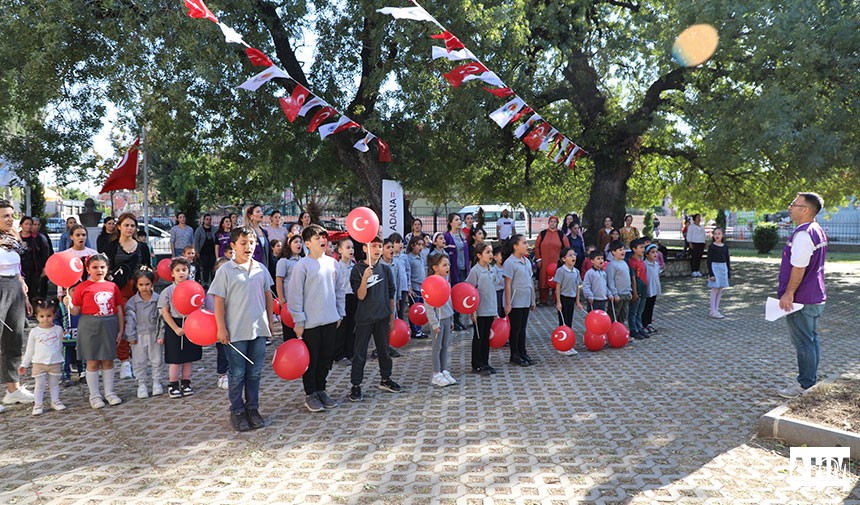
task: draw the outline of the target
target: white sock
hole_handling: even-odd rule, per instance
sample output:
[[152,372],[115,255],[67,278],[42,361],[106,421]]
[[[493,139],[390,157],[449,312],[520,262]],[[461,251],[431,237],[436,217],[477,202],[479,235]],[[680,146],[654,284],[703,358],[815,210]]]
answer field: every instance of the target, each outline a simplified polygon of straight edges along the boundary
[[99,371],[92,371],[86,370],[86,378],[90,396],[90,398],[100,398],[99,387]]
[[52,404],[59,403],[59,388],[60,376],[56,375],[49,375],[48,380],[50,395]]
[[35,377],[35,382],[34,393],[33,391],[35,397],[34,402],[35,405],[42,405],[46,381],[47,374],[45,373]]
[[113,394],[114,381],[115,375],[115,369],[112,369],[107,370],[103,370],[103,375],[102,376],[104,384],[104,392],[106,397]]

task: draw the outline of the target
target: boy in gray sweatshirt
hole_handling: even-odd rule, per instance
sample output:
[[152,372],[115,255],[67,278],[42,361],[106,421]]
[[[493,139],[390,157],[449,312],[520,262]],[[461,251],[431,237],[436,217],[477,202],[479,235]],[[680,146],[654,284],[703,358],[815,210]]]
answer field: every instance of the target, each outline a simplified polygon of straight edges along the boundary
[[303,377],[303,384],[306,396],[305,407],[312,412],[316,412],[337,407],[338,403],[326,394],[326,379],[334,358],[337,328],[345,316],[345,289],[335,260],[325,254],[327,238],[327,232],[321,226],[313,224],[302,230],[302,238],[309,253],[294,266],[291,275],[288,296],[288,308],[294,320],[296,336],[303,339],[308,348],[310,359],[309,366]]
[[588,304],[588,311],[597,310],[601,310],[605,311],[607,308],[606,304],[608,295],[607,278],[606,274],[603,270],[604,262],[604,253],[596,249],[590,253],[589,257],[592,266],[585,274],[582,286],[582,293],[585,297]]
[[606,266],[607,285],[614,309],[608,312],[613,321],[627,322],[629,304],[632,297],[632,287],[629,266],[624,260],[625,252],[623,243],[619,241],[615,241],[609,245],[610,250],[613,260]]

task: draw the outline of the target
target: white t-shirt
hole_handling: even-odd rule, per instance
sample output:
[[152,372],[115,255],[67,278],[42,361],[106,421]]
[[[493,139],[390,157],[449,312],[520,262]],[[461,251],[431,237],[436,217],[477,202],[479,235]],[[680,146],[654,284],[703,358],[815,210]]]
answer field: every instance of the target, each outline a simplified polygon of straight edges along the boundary
[[18,253],[12,250],[0,247],[0,275],[5,276],[17,276],[20,272],[21,257]]
[[502,217],[497,220],[496,226],[499,231],[499,239],[504,240],[508,239],[512,235],[515,223],[514,219]]
[[804,231],[798,231],[792,240],[790,264],[794,267],[803,268],[808,266],[812,255],[814,251],[814,244],[808,232]]

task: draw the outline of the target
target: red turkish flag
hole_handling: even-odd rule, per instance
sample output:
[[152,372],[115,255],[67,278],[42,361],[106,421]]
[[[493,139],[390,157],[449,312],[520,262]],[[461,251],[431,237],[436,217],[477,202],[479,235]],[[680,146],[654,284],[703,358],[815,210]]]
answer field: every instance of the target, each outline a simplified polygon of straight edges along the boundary
[[378,160],[381,162],[391,162],[392,158],[388,144],[383,141],[382,139],[377,137],[378,147]]
[[462,83],[464,78],[469,75],[479,75],[489,71],[484,65],[478,62],[466,63],[455,68],[451,71],[442,75],[453,87],[458,88]]
[[526,106],[521,110],[515,115],[514,115],[509,123],[513,123],[520,119],[523,115],[534,112],[534,111],[531,107],[527,106]]
[[332,117],[337,114],[336,110],[329,106],[327,106],[320,109],[312,118],[308,127],[307,132],[314,132],[322,122]]
[[123,189],[136,189],[136,183],[137,167],[140,139],[138,138],[124,156],[120,162],[108,177],[101,189],[100,194]]
[[546,121],[543,121],[523,138],[523,142],[533,151],[538,150],[544,139],[547,135],[551,127]]
[[296,118],[300,110],[305,103],[310,93],[307,89],[300,84],[297,84],[289,98],[280,97],[279,101],[282,109],[288,120],[292,123]]
[[252,47],[248,47],[245,52],[251,62],[253,66],[268,67],[273,66],[273,62],[262,52]]
[[484,90],[490,93],[499,98],[504,98],[515,94],[513,90],[509,87],[499,88],[491,88],[483,87]]
[[465,49],[465,47],[459,39],[451,33],[446,30],[441,33],[435,35],[431,35],[431,38],[436,39],[444,39],[446,48],[449,52],[461,49]]
[[218,20],[205,4],[202,0],[184,0],[185,5],[188,9],[188,15],[193,18],[203,18],[208,19],[217,24]]

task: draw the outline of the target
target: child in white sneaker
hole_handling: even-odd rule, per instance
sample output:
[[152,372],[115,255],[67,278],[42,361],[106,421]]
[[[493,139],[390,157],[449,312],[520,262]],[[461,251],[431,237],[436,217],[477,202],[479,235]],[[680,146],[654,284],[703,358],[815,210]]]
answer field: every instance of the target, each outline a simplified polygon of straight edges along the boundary
[[59,383],[61,375],[61,368],[64,361],[63,352],[63,329],[53,323],[57,308],[57,303],[55,299],[48,300],[38,299],[33,302],[38,326],[30,330],[25,354],[18,372],[22,376],[32,364],[32,375],[35,380],[35,387],[34,391],[35,399],[32,412],[34,416],[43,414],[43,399],[46,382],[49,383],[51,402],[51,408],[58,411],[66,408],[59,399]]
[[126,303],[125,326],[125,337],[132,349],[133,368],[138,382],[137,398],[149,398],[147,374],[147,364],[152,368],[152,396],[163,395],[163,387],[161,381],[163,366],[164,340],[158,336],[158,323],[159,311],[157,306],[159,295],[153,291],[155,276],[151,270],[143,268],[134,273],[134,287],[136,294]]
[[[431,384],[442,387],[458,383],[447,369],[448,361],[448,347],[453,327],[453,319],[454,311],[449,297],[445,304],[438,308],[432,306],[425,301],[424,304],[429,323],[433,331],[433,338],[432,357],[434,373]],[[447,281],[450,268],[450,262],[443,250],[443,254],[433,254],[427,257],[428,272],[440,276]]]

